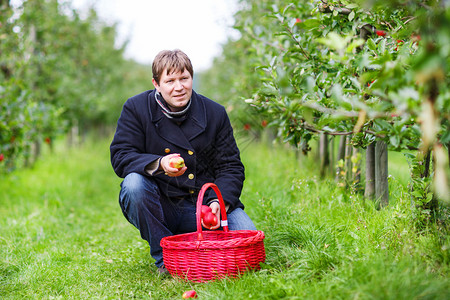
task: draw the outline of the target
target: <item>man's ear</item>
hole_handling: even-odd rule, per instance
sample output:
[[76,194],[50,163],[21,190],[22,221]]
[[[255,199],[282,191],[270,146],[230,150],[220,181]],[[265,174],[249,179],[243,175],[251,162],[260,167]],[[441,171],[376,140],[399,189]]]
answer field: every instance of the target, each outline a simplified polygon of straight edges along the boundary
[[152,83],[154,86],[158,91],[159,93],[159,86],[154,78],[152,78]]

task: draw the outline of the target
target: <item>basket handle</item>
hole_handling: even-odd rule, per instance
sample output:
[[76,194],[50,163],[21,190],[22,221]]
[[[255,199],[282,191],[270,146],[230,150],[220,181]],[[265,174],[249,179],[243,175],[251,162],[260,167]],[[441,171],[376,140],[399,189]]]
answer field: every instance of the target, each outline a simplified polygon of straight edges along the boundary
[[202,187],[199,193],[197,203],[196,212],[197,232],[198,236],[198,240],[202,240],[203,239],[201,222],[201,209],[203,202],[203,198],[205,193],[208,188],[212,188],[216,194],[219,201],[221,216],[221,221],[220,221],[224,231],[227,232],[229,231],[228,227],[226,210],[224,202],[220,191],[216,184],[212,183],[205,183]]

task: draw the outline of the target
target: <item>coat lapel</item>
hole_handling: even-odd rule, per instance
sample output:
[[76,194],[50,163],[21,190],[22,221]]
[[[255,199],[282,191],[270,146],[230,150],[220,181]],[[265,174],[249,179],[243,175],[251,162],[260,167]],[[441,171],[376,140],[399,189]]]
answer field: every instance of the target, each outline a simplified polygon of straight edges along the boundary
[[185,149],[189,149],[192,148],[190,141],[206,130],[206,113],[204,105],[195,92],[193,90],[191,101],[191,109],[189,117],[180,125],[177,124],[169,119],[163,114],[161,109],[157,104],[155,98],[155,93],[154,91],[149,94],[150,110],[151,119],[155,126],[157,133],[164,139],[173,144]]

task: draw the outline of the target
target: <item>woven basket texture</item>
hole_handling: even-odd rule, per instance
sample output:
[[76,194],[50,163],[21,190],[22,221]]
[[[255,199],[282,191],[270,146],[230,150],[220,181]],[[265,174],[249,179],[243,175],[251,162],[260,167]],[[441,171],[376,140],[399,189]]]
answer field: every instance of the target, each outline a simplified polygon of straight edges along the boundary
[[228,226],[224,226],[223,230],[207,231],[202,231],[199,218],[204,191],[211,186],[215,191],[217,195],[221,206],[222,220],[226,220],[225,207],[219,190],[214,184],[210,183],[204,185],[199,195],[197,206],[197,232],[176,235],[164,237],[161,241],[161,245],[163,249],[163,257],[164,263],[169,272],[172,276],[195,282],[204,282],[231,277],[235,278],[249,270],[256,270],[260,269],[260,263],[265,261],[264,234],[262,231],[254,230],[239,230],[229,231]]
[[225,277],[236,277],[249,270],[256,270],[260,269],[260,263],[265,261],[264,236],[263,231],[245,230],[237,231],[206,231],[202,233],[204,239],[200,241],[197,240],[197,233],[192,233],[176,235],[164,238],[161,244],[163,248],[163,257],[164,263],[169,272],[173,276],[182,278],[189,281],[200,282],[221,279]]

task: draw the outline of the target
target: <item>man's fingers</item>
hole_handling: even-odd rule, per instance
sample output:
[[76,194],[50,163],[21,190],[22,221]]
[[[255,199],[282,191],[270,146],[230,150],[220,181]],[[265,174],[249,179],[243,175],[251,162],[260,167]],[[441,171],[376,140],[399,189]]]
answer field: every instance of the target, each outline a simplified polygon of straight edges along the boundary
[[210,204],[210,208],[211,208],[213,214],[218,214],[216,213],[220,212],[220,207],[219,203],[215,202],[214,202]]
[[180,154],[176,153],[172,153],[174,154],[169,154],[165,156],[161,159],[161,166],[167,176],[171,177],[175,177],[183,175],[187,168],[188,167],[184,166],[180,169],[173,167],[170,166],[170,159],[176,157],[180,157]]
[[184,167],[180,169],[176,169],[170,168],[170,170],[166,171],[165,174],[170,177],[177,177],[183,175],[187,169],[187,167]]

